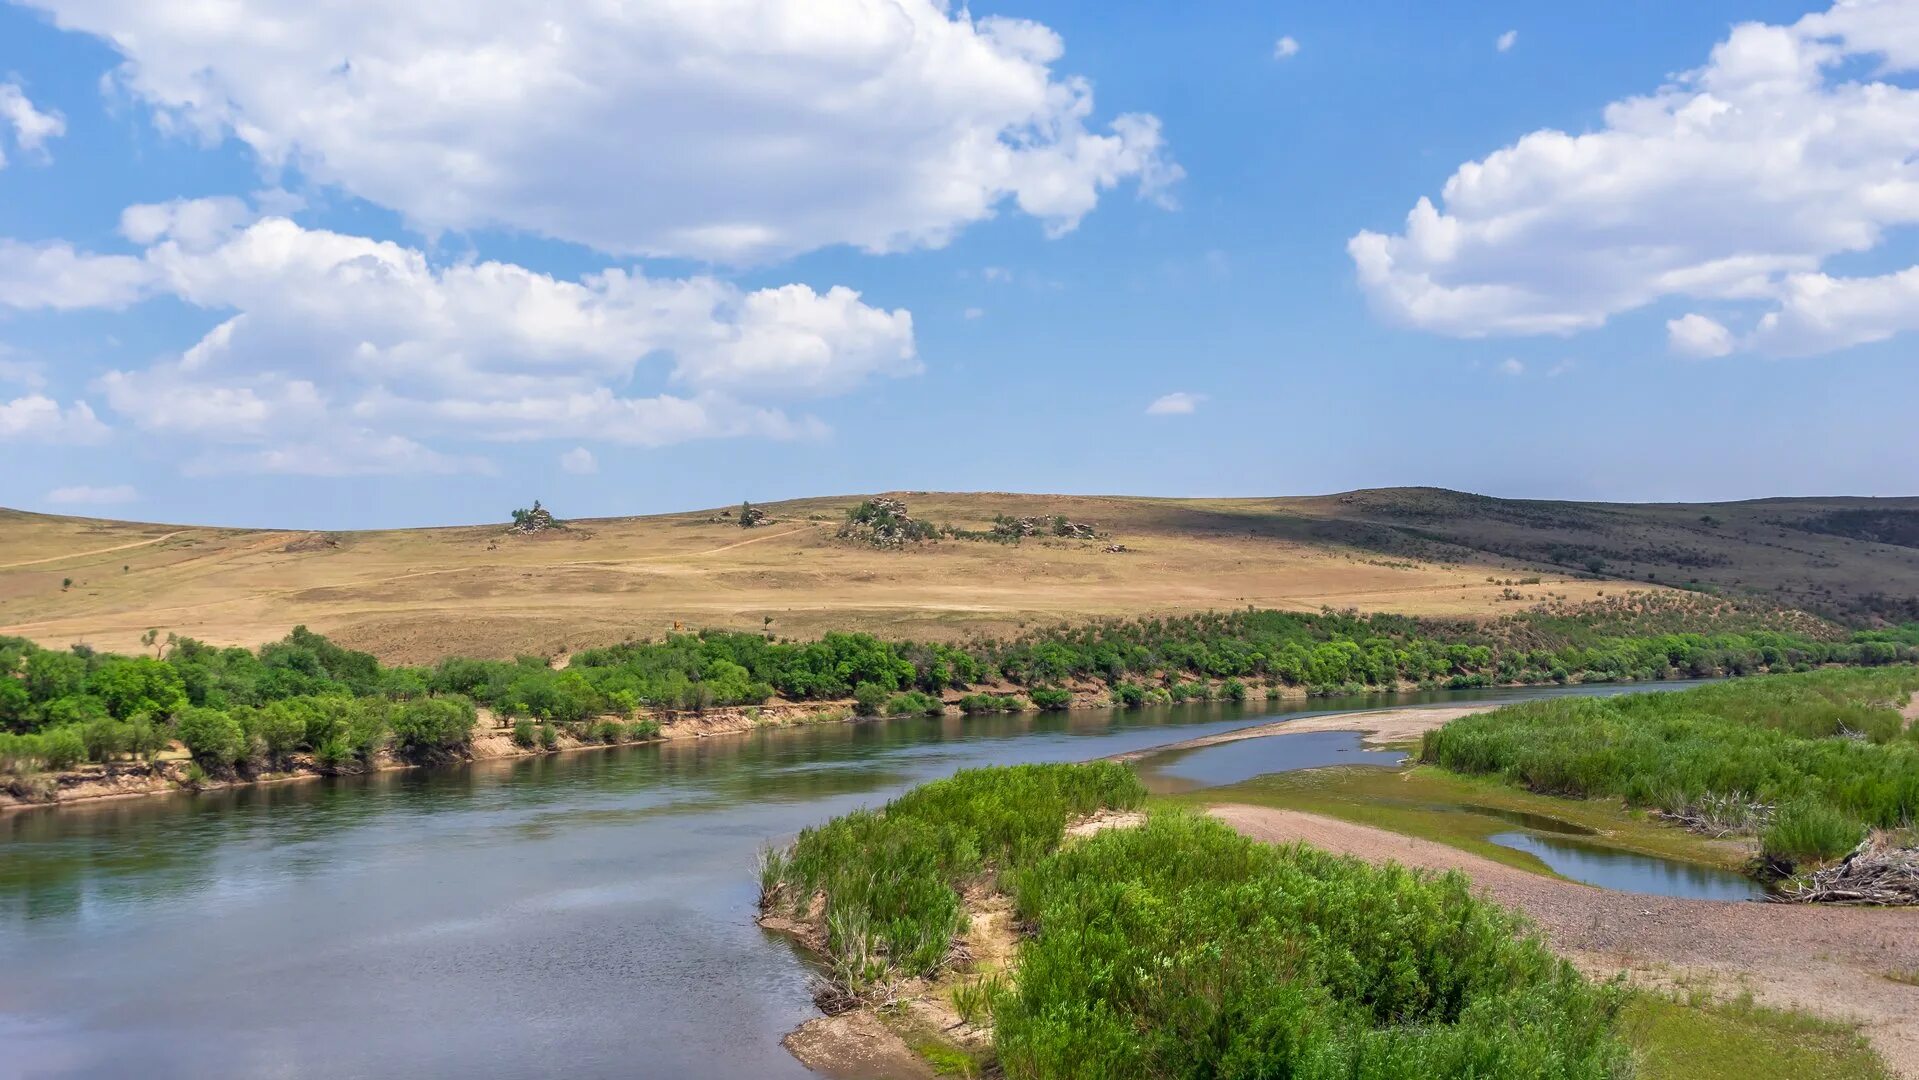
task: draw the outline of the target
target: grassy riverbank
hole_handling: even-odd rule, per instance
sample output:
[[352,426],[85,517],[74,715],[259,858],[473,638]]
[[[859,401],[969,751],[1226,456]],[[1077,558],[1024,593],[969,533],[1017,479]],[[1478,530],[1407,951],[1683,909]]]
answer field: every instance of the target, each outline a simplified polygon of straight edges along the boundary
[[[767,853],[761,876],[764,922],[796,933],[820,958],[833,988],[821,998],[835,1010],[864,1002],[854,1044],[895,1037],[952,1076],[999,1070],[1009,1077],[1353,1076],[1624,1077],[1740,1076],[1740,1080],[1879,1079],[1885,1071],[1852,1027],[1706,994],[1640,991],[1587,979],[1554,955],[1521,917],[1478,896],[1460,874],[1434,875],[1246,839],[1219,822],[1170,808],[1098,831],[1069,825],[1141,805],[1144,791],[1122,764],[972,770],[920,787],[879,811],[860,811],[803,833],[791,847]],[[1021,929],[1002,949],[985,945],[982,923]],[[831,1039],[797,1039],[815,1053]]]
[[1676,692],[1526,702],[1454,721],[1424,737],[1422,759],[1459,774],[1491,776],[1544,795],[1621,800],[1713,834],[1755,837],[1763,857],[1781,870],[1816,864],[1844,856],[1875,830],[1908,847],[1919,810],[1919,731],[1901,711],[1919,684],[1919,668],[1903,666],[1869,671],[1836,671],[1758,678]]

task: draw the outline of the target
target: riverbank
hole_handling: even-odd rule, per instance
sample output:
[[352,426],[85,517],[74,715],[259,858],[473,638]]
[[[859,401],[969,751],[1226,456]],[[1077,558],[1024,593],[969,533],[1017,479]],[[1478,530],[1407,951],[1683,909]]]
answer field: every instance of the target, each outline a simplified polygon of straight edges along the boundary
[[1886,1062],[1902,1076],[1919,1079],[1919,987],[1900,976],[1919,969],[1919,911],[1685,900],[1601,889],[1528,872],[1437,842],[1303,812],[1224,803],[1209,812],[1250,838],[1273,844],[1301,843],[1375,863],[1394,862],[1417,869],[1464,872],[1483,896],[1524,913],[1544,932],[1554,949],[1597,978],[1623,974],[1635,985],[1663,988],[1705,981],[1734,993],[1749,991],[1759,1003],[1859,1024]]
[[656,717],[660,725],[657,737],[605,741],[586,739],[565,730],[557,730],[554,747],[523,746],[514,741],[511,725],[485,709],[479,710],[479,723],[464,751],[433,760],[409,760],[384,749],[367,762],[344,768],[325,767],[311,754],[292,754],[281,769],[225,778],[190,779],[189,756],[176,745],[150,764],[122,762],[111,767],[94,764],[43,776],[52,785],[51,798],[22,798],[0,787],[0,813],[81,805],[187,791],[210,791],[320,779],[325,777],[429,768],[491,760],[532,757],[741,733],[762,729],[863,719],[854,715],[853,701],[712,708],[704,712]]

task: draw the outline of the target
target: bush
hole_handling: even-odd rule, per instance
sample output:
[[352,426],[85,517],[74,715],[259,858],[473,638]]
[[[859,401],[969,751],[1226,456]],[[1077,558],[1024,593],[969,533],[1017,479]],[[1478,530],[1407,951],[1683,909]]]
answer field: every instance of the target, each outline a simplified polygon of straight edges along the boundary
[[642,741],[656,739],[661,736],[661,725],[657,720],[650,718],[642,718],[634,721],[627,726],[627,737],[633,741]]
[[1811,800],[1801,800],[1780,808],[1761,836],[1761,856],[1776,865],[1792,866],[1805,862],[1829,861],[1846,855],[1858,844],[1865,832],[1860,823],[1831,808]]
[[962,712],[969,715],[993,713],[1018,712],[1024,708],[1025,702],[1017,695],[1004,695],[980,693],[969,693],[959,698],[958,705]]
[[889,697],[890,691],[879,683],[871,682],[862,682],[854,689],[855,709],[856,714],[862,716],[879,716]]
[[606,744],[613,744],[621,742],[625,738],[626,726],[619,721],[611,720],[601,720],[591,725],[588,735],[590,740]]
[[995,1047],[1007,1077],[1196,1078],[1227,1077],[1516,1077],[1609,1080],[1629,1069],[1628,1054],[1611,1032],[1622,996],[1617,987],[1595,988],[1549,951],[1518,915],[1474,897],[1463,876],[1427,877],[1394,865],[1378,868],[1304,848],[1258,845],[1210,818],[1157,813],[1141,829],[1105,831],[1014,873],[1016,910],[1039,933],[1021,946],[1016,985],[992,1001]]
[[1235,702],[1243,702],[1247,699],[1248,691],[1243,681],[1236,678],[1227,680],[1223,687],[1224,696]]
[[538,735],[539,746],[546,750],[553,750],[558,748],[558,730],[550,723],[539,724]]
[[886,702],[885,715],[894,716],[918,715],[938,717],[944,714],[943,704],[938,697],[919,691],[910,691],[894,696]]
[[524,748],[531,748],[536,744],[537,738],[536,724],[530,718],[520,718],[513,723],[512,734],[512,740],[515,745]]
[[476,709],[471,702],[463,698],[440,697],[407,702],[395,706],[389,725],[400,751],[409,755],[442,754],[465,749],[470,742],[472,731],[477,719]]
[[246,757],[247,739],[241,725],[226,712],[206,707],[191,706],[181,711],[176,721],[176,734],[192,756],[194,762],[209,772],[222,773]]
[[1068,709],[1072,702],[1072,693],[1067,689],[1055,687],[1036,687],[1030,691],[1029,696],[1035,707],[1045,711],[1058,711]]
[[1144,789],[1131,770],[1114,762],[1080,765],[1034,765],[968,770],[910,791],[879,811],[861,810],[802,833],[786,853],[776,853],[763,864],[763,905],[781,900],[808,906],[817,893],[825,893],[826,945],[835,981],[850,992],[859,992],[893,973],[930,974],[944,961],[965,916],[958,889],[990,868],[1005,874],[1057,847],[1069,820],[1105,807],[1130,808],[1144,800]]
[[1147,699],[1147,689],[1136,683],[1123,682],[1112,685],[1113,701],[1115,705],[1126,708],[1135,708],[1143,706]]
[[80,730],[71,726],[45,730],[39,736],[39,756],[48,770],[61,770],[69,768],[87,757],[87,745]]

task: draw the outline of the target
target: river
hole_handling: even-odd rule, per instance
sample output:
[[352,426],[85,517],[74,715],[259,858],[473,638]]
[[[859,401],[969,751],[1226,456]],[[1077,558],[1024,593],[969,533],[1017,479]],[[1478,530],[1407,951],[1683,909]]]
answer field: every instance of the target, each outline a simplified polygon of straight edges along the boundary
[[812,1014],[805,961],[782,939],[755,926],[755,853],[767,842],[965,766],[1094,759],[1271,720],[1329,710],[1651,688],[1646,686],[1386,695],[1313,701],[1309,707],[1198,705],[1156,709],[822,725],[561,755],[21,812],[0,818],[0,1077],[545,1077],[806,1077],[778,1040]]

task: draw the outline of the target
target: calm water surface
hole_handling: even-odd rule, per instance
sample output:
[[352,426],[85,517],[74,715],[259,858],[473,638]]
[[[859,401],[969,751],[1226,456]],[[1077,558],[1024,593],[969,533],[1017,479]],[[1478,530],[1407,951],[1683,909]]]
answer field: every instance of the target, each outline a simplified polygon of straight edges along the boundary
[[[764,843],[965,766],[1098,758],[1270,720],[1285,710],[1211,705],[1137,711],[835,725],[146,800],[0,816],[0,1077],[458,1077],[617,1076],[806,1077],[778,1039],[813,1014],[804,961],[783,939],[755,927],[754,855]],[[1195,753],[1169,767],[1207,785],[1288,767],[1272,746],[1301,740],[1253,740],[1231,754]],[[1511,699],[1560,692],[1532,690],[1324,700],[1299,713],[1433,701]]]

